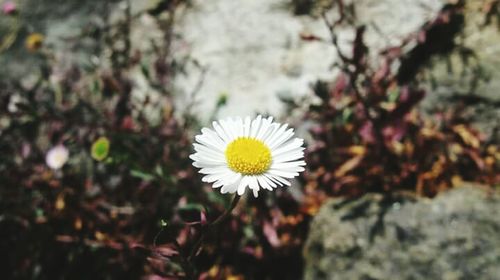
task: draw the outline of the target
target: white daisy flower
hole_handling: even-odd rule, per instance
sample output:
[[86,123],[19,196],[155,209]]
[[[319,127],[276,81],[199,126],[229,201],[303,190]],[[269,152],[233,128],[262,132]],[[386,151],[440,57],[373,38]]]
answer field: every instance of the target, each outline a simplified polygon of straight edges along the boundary
[[68,149],[64,146],[63,145],[59,145],[52,148],[47,152],[46,157],[46,164],[51,168],[56,170],[61,168],[67,161],[69,157],[69,153]]
[[221,188],[221,193],[237,193],[242,196],[248,186],[253,192],[254,196],[258,197],[259,189],[265,189],[271,191],[279,186],[291,185],[289,179],[293,178],[303,171],[306,163],[303,159],[304,155],[303,139],[295,138],[293,129],[289,129],[287,124],[282,125],[274,122],[272,117],[264,118],[259,115],[253,121],[248,117],[244,119],[238,118],[229,118],[213,123],[213,129],[205,128],[201,129],[202,134],[195,137],[197,143],[193,144],[196,152],[189,157],[194,161],[193,166],[201,168],[200,173],[205,174],[202,181],[213,184],[213,188]]

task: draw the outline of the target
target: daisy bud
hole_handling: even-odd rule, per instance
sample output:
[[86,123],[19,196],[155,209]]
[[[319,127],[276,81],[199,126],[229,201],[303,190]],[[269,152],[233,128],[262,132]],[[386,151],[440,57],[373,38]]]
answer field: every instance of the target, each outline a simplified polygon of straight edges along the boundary
[[51,168],[55,170],[60,169],[67,161],[69,157],[69,152],[66,147],[63,146],[63,145],[59,145],[52,148],[47,152],[46,157],[46,164]]
[[15,3],[11,1],[8,1],[2,4],[2,12],[7,15],[10,15],[16,13],[17,9],[16,5]]

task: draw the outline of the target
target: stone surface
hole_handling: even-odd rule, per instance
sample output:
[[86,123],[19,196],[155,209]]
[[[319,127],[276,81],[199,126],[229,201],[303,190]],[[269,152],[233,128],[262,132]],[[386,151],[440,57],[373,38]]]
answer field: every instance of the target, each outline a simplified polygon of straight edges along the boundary
[[[85,67],[93,64],[92,60],[99,54],[102,42],[93,40],[88,36],[81,36],[93,26],[102,27],[109,23],[113,22],[113,18],[117,18],[119,14],[123,15],[123,1],[114,0],[16,0],[18,14],[9,16],[5,15],[0,15],[0,65],[8,65],[8,67],[0,67],[0,78],[10,78],[19,79],[38,72],[41,60],[38,54],[27,51],[24,44],[29,33],[41,33],[45,37],[44,44],[50,47],[59,59],[63,55],[68,64],[75,63]],[[154,6],[160,0],[131,0],[132,15]],[[6,1],[0,0],[0,4]]]
[[[257,112],[269,113],[278,116],[283,113],[283,107],[279,100],[279,95],[297,98],[311,93],[310,85],[319,79],[333,79],[337,71],[330,66],[337,60],[335,49],[328,42],[304,41],[300,39],[300,33],[311,33],[328,40],[329,34],[322,19],[308,16],[295,16],[290,5],[291,0],[245,0],[241,1],[225,0],[191,0],[191,6],[180,8],[175,28],[176,39],[172,51],[177,61],[196,61],[197,63],[187,63],[183,72],[175,77],[176,100],[181,111],[196,100],[195,113],[205,121],[211,117],[217,99],[222,93],[229,96],[227,106],[220,111],[219,117],[231,115],[248,115]],[[79,34],[93,25],[101,26],[123,12],[120,8],[126,2],[118,0],[18,0],[19,14],[14,24],[11,18],[2,17],[0,24],[0,38],[11,34],[15,40],[9,49],[0,53],[0,64],[9,66],[0,68],[0,77],[23,77],[39,70],[38,56],[24,50],[24,39],[28,33],[37,32],[46,35],[46,43],[52,47],[58,58],[68,64],[93,65],[106,61],[97,51],[98,43],[87,40],[76,40]],[[427,20],[431,19],[442,5],[442,0],[356,0],[356,10],[360,23],[367,24],[366,41],[374,54],[381,49],[398,43]],[[162,37],[162,32],[149,17],[137,19],[132,27],[133,48],[147,51],[151,46],[147,47],[148,42]],[[339,43],[345,52],[349,53],[353,35],[352,30],[339,30]],[[134,14],[142,10],[153,7],[160,0],[130,0]],[[199,85],[201,72],[197,64],[207,69],[203,82]]]
[[[229,96],[228,105],[220,111],[220,116],[253,114],[257,111],[280,115],[284,111],[277,95],[283,95],[294,98],[310,94],[310,84],[320,79],[334,79],[336,71],[329,68],[337,59],[334,48],[327,42],[307,42],[300,39],[300,33],[311,33],[329,40],[329,35],[324,21],[307,16],[294,16],[290,4],[291,0],[214,0],[210,1],[194,0],[193,5],[178,21],[176,32],[182,36],[179,44],[190,56],[208,69],[203,83],[196,98],[198,102],[196,108],[205,119],[210,116],[218,96],[223,93]],[[356,0],[356,10],[360,23],[367,24],[366,39],[374,53],[382,48],[398,43],[427,20],[432,18],[442,5],[442,0]],[[188,75],[180,76],[175,80],[179,93],[189,93],[195,88],[199,80],[199,68],[192,67],[187,70]],[[353,37],[353,30],[341,30],[338,35],[341,46],[349,53]],[[186,103],[191,102],[192,96],[183,94],[187,98]]]
[[355,200],[333,199],[324,205],[312,223],[308,240],[303,254],[306,262],[305,279],[486,279],[498,279],[500,272],[500,194],[486,191],[484,187],[468,185],[441,194],[433,199],[417,199],[411,196],[395,195],[391,198],[376,194],[369,194]]
[[[45,39],[44,44],[48,45],[55,46],[58,51],[62,51],[74,45],[69,38],[74,37],[82,32],[81,30],[90,23],[99,19],[107,9],[105,9],[105,1],[94,0],[88,1],[68,0],[70,1],[58,0],[24,0],[22,1],[17,1],[18,11],[17,15],[8,16],[2,15],[2,23],[0,23],[0,36],[2,43],[6,43],[5,47],[0,54],[0,63],[9,67],[1,67],[0,74],[3,78],[12,78],[19,79],[38,71],[41,63],[40,56],[35,53],[31,53],[25,49],[25,38],[31,33],[40,33],[44,35]],[[76,60],[80,59],[80,53],[73,50]]]
[[427,88],[429,93],[424,100],[422,106],[426,111],[440,111],[450,108],[450,105],[465,101],[469,110],[470,118],[474,121],[476,126],[490,138],[496,137],[496,142],[500,141],[499,134],[493,135],[495,128],[499,128],[500,115],[500,30],[495,20],[490,24],[485,26],[485,16],[483,10],[488,1],[484,0],[467,1],[465,12],[466,22],[463,34],[458,42],[474,54],[465,63],[458,51],[444,57],[433,58],[432,65],[425,74]]

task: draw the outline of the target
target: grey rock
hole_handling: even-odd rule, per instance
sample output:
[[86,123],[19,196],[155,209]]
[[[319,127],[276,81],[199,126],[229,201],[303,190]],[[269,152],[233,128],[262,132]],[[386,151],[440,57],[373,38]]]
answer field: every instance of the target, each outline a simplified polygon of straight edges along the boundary
[[379,194],[368,194],[358,199],[333,199],[326,203],[312,222],[308,239],[304,251],[305,263],[305,279],[496,279],[500,279],[500,196],[498,192],[488,191],[483,187],[475,185],[466,185],[441,194],[434,199],[416,198],[409,195],[395,194],[390,197]]
[[[87,68],[93,65],[92,58],[100,54],[103,43],[103,34],[93,32],[97,28],[102,28],[115,22],[119,15],[124,15],[123,6],[127,1],[118,0],[17,0],[18,14],[9,16],[5,15],[0,15],[0,64],[9,66],[0,68],[0,78],[20,79],[28,75],[38,74],[45,61],[40,54],[27,51],[24,45],[26,37],[31,33],[41,33],[45,37],[44,44],[50,48],[58,59],[63,55],[68,64],[77,64]],[[130,0],[131,13],[135,14],[153,7],[160,0]]]
[[[308,16],[294,16],[291,6],[292,0],[259,0],[245,1],[223,0],[192,0],[193,7],[180,14],[176,27],[176,32],[183,35],[177,43],[179,49],[185,49],[189,56],[208,69],[205,79],[196,98],[196,108],[204,121],[208,120],[218,97],[222,92],[229,96],[227,105],[219,111],[219,117],[239,115],[249,115],[258,112],[281,116],[286,112],[278,97],[282,96],[297,100],[312,96],[311,84],[319,80],[330,80],[335,78],[339,70],[330,66],[338,60],[335,48],[329,43],[317,41],[312,42],[301,40],[300,33],[313,34],[322,38],[329,38],[328,30],[322,19]],[[401,40],[414,31],[427,20],[432,19],[443,4],[441,0],[345,0],[346,5],[355,1],[359,24],[367,24],[366,41],[374,56],[380,50],[386,47],[400,44]],[[190,93],[199,81],[199,70],[196,65],[188,65],[186,76],[179,76],[175,81],[176,91]],[[348,53],[352,46],[353,30],[348,27],[337,30],[341,48]],[[192,97],[187,94],[181,102],[191,102]],[[332,11],[330,17],[336,18],[337,12]],[[320,0],[309,1],[302,2],[332,2]]]
[[465,16],[466,22],[462,35],[455,41],[472,54],[465,61],[459,49],[443,57],[435,57],[431,62],[430,66],[423,76],[425,80],[424,84],[429,93],[423,101],[422,108],[426,111],[432,112],[449,109],[451,105],[465,102],[468,110],[468,119],[472,120],[476,127],[488,137],[496,142],[500,141],[499,135],[500,111],[500,30],[495,21],[485,26],[485,16],[483,9],[487,4],[488,0],[474,0],[466,2]]
[[[212,116],[217,99],[222,95],[229,96],[227,105],[219,111],[218,117],[238,115],[250,115],[256,112],[267,113],[279,116],[286,112],[278,96],[283,96],[298,100],[313,95],[311,87],[318,79],[333,80],[339,71],[330,67],[338,59],[334,47],[328,43],[316,41],[311,42],[302,40],[300,34],[312,34],[324,38],[329,38],[328,31],[322,19],[308,16],[295,16],[290,6],[291,0],[257,0],[249,1],[215,0],[210,1],[192,0],[190,5],[182,5],[177,12],[172,49],[176,61],[196,61],[182,66],[185,72],[176,76],[173,83],[178,108],[188,108],[194,100],[196,113],[204,121],[208,121]],[[102,27],[123,17],[123,6],[128,0],[18,0],[20,14],[16,18],[0,17],[0,38],[15,39],[4,51],[0,51],[0,64],[9,66],[0,69],[0,78],[10,78],[19,79],[39,74],[45,62],[39,54],[26,51],[23,43],[28,34],[34,32],[42,33],[46,39],[44,44],[50,48],[63,69],[76,65],[92,70],[97,66],[105,66],[109,56],[102,38],[92,32],[94,27]],[[444,0],[346,0],[346,4],[356,1],[360,24],[367,24],[366,41],[374,55],[387,46],[398,45],[404,37],[432,18],[441,7]],[[163,31],[149,18],[140,17],[132,25],[132,47],[150,54],[150,41],[163,39]],[[130,0],[133,14],[155,7],[160,0]],[[346,52],[352,48],[353,29],[347,28],[339,30],[339,43]],[[202,80],[198,95],[192,94],[198,86]],[[207,70],[205,76],[199,65]],[[336,17],[337,12],[332,12],[332,19]]]

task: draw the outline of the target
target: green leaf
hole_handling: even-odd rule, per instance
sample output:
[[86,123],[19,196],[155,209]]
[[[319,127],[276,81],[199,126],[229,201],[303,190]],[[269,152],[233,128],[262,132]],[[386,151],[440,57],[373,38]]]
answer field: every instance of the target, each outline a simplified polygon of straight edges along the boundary
[[396,89],[390,90],[388,94],[388,101],[391,102],[396,102],[398,99],[400,95],[399,89],[397,87]]
[[250,226],[244,226],[243,229],[243,233],[245,237],[251,239],[255,237],[255,234],[253,228]]
[[161,218],[160,223],[161,227],[166,227],[168,224],[166,220],[162,219]]
[[141,71],[146,78],[149,79],[150,77],[150,73],[148,67],[146,63],[141,63],[140,65]]
[[195,203],[187,203],[187,204],[179,208],[180,211],[190,211],[195,210],[200,211],[204,210],[204,209],[203,205]]
[[35,214],[36,212],[36,216],[38,217],[42,217],[44,216],[44,212],[43,209],[37,208]]
[[155,172],[158,176],[163,177],[164,175],[164,173],[162,167],[159,165],[158,164],[155,168]]
[[104,160],[108,155],[109,154],[110,142],[107,137],[100,137],[92,144],[91,151],[91,155],[95,160],[100,161]]
[[94,80],[94,81],[90,87],[91,87],[90,90],[92,93],[97,95],[98,94],[101,92],[100,85],[98,81],[99,80]]
[[349,108],[345,108],[342,112],[342,119],[343,123],[346,123],[350,121],[352,116],[353,116],[353,111]]
[[228,98],[228,94],[224,92],[221,92],[218,97],[216,104],[216,108],[219,108],[226,105],[227,103]]
[[139,170],[131,170],[130,173],[131,176],[134,177],[139,178],[145,181],[151,181],[155,179],[155,176]]
[[208,200],[213,203],[215,204],[222,205],[225,207],[229,207],[229,203],[225,196],[224,196],[218,192],[208,192],[207,195]]

